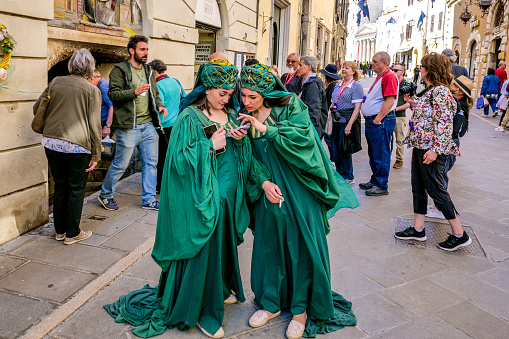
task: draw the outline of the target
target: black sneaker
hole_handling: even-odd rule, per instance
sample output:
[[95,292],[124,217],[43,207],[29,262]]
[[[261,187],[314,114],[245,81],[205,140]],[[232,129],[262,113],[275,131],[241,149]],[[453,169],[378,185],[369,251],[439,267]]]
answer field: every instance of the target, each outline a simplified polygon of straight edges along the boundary
[[464,247],[470,245],[472,241],[471,240],[465,231],[464,231],[463,235],[459,238],[452,234],[450,234],[447,240],[438,244],[438,248],[448,251],[453,251],[461,247]]
[[367,190],[373,188],[375,185],[373,183],[369,182],[365,183],[360,183],[359,186],[360,189]]
[[396,232],[394,236],[399,239],[405,240],[409,240],[426,241],[427,239],[424,228],[421,232],[417,232],[414,227],[410,227],[400,232]]
[[384,190],[376,186],[373,186],[373,187],[365,191],[365,194],[369,196],[378,196],[387,195],[389,194],[388,190]]
[[98,199],[101,204],[105,209],[110,210],[117,210],[118,208],[118,206],[116,202],[113,198],[104,198],[100,196],[99,195]]

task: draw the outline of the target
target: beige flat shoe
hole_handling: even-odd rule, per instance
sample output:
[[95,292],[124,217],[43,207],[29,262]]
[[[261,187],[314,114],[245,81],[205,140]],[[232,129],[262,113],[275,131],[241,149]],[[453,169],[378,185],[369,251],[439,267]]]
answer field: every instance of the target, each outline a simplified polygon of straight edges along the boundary
[[233,292],[225,301],[224,299],[224,304],[234,304],[238,302],[238,299],[237,299],[235,294]]
[[288,339],[297,339],[301,338],[304,333],[305,329],[305,325],[304,325],[299,322],[295,320],[291,320],[286,332],[286,335]]
[[249,320],[249,325],[254,328],[257,328],[262,326],[266,324],[269,320],[274,318],[280,315],[281,311],[280,310],[270,316],[264,311],[263,310],[259,310],[253,314]]
[[65,237],[64,242],[65,245],[70,245],[87,239],[91,237],[92,235],[92,231],[85,231],[81,230],[79,234],[76,236],[71,238]]
[[197,327],[208,337],[213,338],[220,338],[224,337],[225,334],[223,329],[221,326],[219,329],[214,335],[211,334],[201,327],[199,323],[197,323]]
[[61,234],[56,234],[55,236],[55,240],[59,241],[63,241],[65,238],[65,233]]

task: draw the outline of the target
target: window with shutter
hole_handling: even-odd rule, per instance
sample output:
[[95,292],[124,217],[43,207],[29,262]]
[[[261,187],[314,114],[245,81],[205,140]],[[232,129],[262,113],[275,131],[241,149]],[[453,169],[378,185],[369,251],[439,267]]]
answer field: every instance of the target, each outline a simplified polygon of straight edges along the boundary
[[434,30],[434,19],[435,15],[433,15],[431,16],[430,27],[430,32],[433,32]]
[[436,29],[440,31],[442,28],[443,12],[440,12],[439,15],[438,28]]

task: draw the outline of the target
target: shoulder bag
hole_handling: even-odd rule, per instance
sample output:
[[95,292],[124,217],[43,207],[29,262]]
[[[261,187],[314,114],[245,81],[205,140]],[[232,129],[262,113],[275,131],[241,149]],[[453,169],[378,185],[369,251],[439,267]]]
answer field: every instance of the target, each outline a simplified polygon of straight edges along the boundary
[[50,96],[52,85],[52,81],[49,86],[48,91],[46,96],[41,98],[37,111],[35,113],[31,126],[34,132],[41,134],[43,133],[44,124],[46,115],[50,102]]

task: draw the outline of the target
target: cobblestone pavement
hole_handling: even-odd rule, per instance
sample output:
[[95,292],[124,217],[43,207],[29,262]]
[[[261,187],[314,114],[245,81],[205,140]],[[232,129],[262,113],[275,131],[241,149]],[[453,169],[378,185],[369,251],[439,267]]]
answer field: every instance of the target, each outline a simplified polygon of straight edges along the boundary
[[[444,238],[449,230],[442,219],[427,219],[428,241],[424,244],[396,241],[393,236],[394,230],[408,224],[412,216],[412,196],[410,186],[410,150],[406,150],[403,169],[391,169],[388,196],[368,198],[358,187],[359,183],[367,181],[370,175],[366,147],[354,157],[355,183],[353,187],[361,206],[353,210],[342,209],[330,220],[332,232],[328,235],[333,289],[351,301],[359,324],[321,337],[326,338],[507,338],[509,330],[509,179],[505,177],[509,163],[505,153],[509,148],[509,134],[493,131],[498,119],[471,117],[469,133],[461,141],[461,155],[450,173],[450,192],[465,227],[474,240],[471,247],[456,253],[447,253],[436,248],[436,241]],[[52,238],[54,231],[49,224],[0,247],[0,338],[17,338],[25,334],[24,338],[134,338],[129,325],[115,323],[101,306],[145,284],[156,285],[160,271],[149,255],[154,238],[157,213],[140,209],[141,177],[137,174],[120,182],[116,198],[121,208],[117,211],[105,211],[97,202],[97,193],[88,198],[83,211],[82,228],[94,231],[93,237],[82,243],[66,247]],[[256,309],[249,283],[252,236],[247,231],[245,243],[239,247],[239,256],[247,300],[244,304],[227,305],[224,326],[227,338],[283,338],[290,316],[287,311],[260,329],[251,329],[247,320]],[[207,338],[198,330],[192,329],[184,333],[174,329],[167,331],[158,338]],[[372,78],[360,80],[368,88]]]

